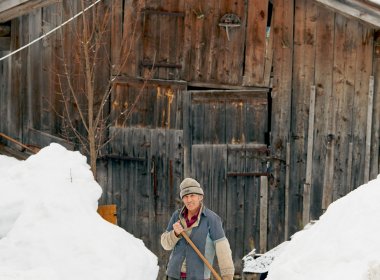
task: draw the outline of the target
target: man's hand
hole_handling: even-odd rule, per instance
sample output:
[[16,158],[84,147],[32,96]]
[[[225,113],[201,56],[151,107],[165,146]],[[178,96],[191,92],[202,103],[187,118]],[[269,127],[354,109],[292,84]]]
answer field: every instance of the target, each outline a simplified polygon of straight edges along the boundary
[[180,225],[180,221],[176,222],[174,225],[173,223],[173,228],[176,236],[179,236],[184,230],[181,224]]

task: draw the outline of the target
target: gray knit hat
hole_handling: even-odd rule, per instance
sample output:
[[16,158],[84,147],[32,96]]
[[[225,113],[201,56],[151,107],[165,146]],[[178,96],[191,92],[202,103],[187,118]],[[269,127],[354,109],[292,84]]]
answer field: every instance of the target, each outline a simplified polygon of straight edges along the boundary
[[203,190],[200,185],[195,179],[190,178],[186,178],[181,182],[180,187],[180,197],[182,200],[183,196],[190,194],[197,194],[202,195],[204,194]]

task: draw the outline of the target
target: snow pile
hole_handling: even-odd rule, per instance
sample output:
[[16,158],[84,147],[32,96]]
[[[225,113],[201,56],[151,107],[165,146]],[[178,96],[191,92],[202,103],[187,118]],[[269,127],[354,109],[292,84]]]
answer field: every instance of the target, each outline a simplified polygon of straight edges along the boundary
[[101,189],[94,179],[84,156],[77,152],[72,152],[57,144],[52,144],[25,161],[18,161],[5,156],[0,156],[0,280],[99,280],[109,279],[116,280],[156,279],[158,272],[157,257],[146,248],[141,240],[134,237],[123,229],[105,221],[96,212],[98,200],[101,194]]
[[380,280],[380,176],[375,180],[371,181],[331,204],[327,210],[313,226],[295,234],[285,248],[274,260],[269,269],[267,280],[327,280],[331,279],[360,280]]

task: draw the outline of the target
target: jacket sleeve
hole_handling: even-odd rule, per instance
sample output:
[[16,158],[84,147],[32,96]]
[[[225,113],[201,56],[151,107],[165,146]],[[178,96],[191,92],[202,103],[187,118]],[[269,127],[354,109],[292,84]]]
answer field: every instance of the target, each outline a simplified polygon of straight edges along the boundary
[[165,231],[161,236],[161,243],[162,247],[166,250],[171,250],[173,249],[180,238],[175,235],[174,230],[170,230],[172,231]]
[[216,240],[215,246],[216,254],[221,274],[224,280],[225,279],[233,279],[233,276],[235,271],[233,262],[232,257],[232,253],[230,247],[230,245],[227,238],[224,238],[217,241]]
[[174,212],[169,222],[165,232],[161,235],[161,243],[162,247],[166,250],[171,250],[173,249],[180,238],[176,236],[173,229],[173,225],[178,219],[178,212]]

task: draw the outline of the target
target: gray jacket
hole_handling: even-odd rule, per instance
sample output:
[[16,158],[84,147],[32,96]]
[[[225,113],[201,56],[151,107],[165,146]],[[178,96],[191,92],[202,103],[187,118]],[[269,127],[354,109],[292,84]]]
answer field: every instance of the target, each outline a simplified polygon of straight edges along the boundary
[[[206,207],[202,206],[197,222],[189,228],[191,231],[190,238],[201,252],[208,260],[212,264],[216,253],[222,276],[226,275],[233,276],[234,270],[230,247],[227,239],[225,236],[220,217],[215,213]],[[173,224],[181,219],[182,224],[187,232],[188,230],[179,209],[178,211],[174,212],[169,222],[166,230],[161,237],[161,243],[164,249],[169,250],[173,250],[170,257],[167,269],[167,276],[179,279],[183,262],[186,258],[186,271],[187,279],[194,280],[201,280],[210,278],[210,271],[200,258],[186,241],[184,238],[174,236]]]

